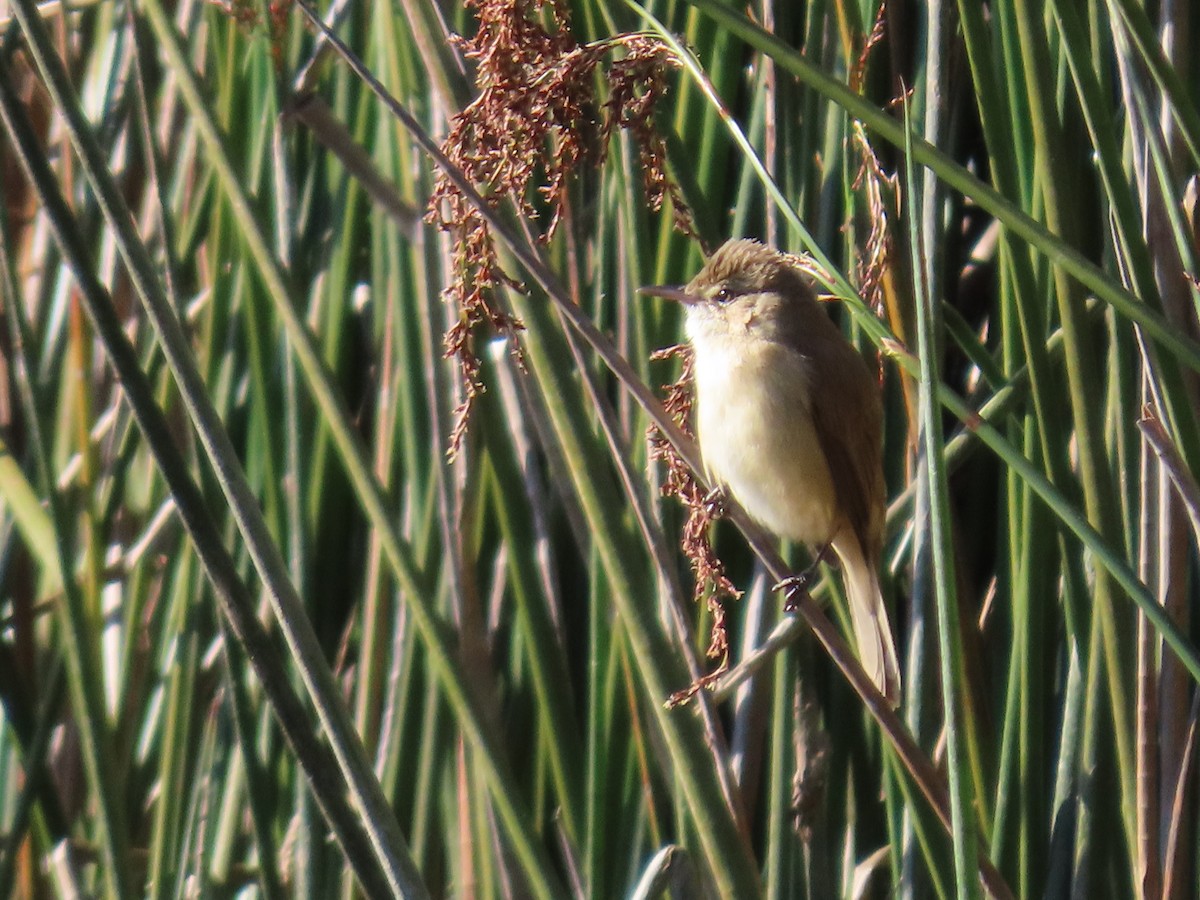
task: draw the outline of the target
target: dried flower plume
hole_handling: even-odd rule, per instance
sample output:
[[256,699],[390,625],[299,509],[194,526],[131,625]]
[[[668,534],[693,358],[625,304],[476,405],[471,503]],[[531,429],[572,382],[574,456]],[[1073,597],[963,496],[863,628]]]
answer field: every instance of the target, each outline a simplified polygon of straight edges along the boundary
[[[494,207],[507,200],[530,221],[550,214],[540,239],[548,241],[565,212],[569,176],[583,164],[601,164],[615,130],[626,128],[637,142],[647,195],[654,210],[669,196],[680,222],[690,222],[689,214],[665,172],[665,144],[653,127],[653,109],[665,90],[665,71],[678,63],[665,44],[646,34],[624,34],[590,44],[578,44],[570,31],[566,4],[559,0],[469,0],[477,11],[478,29],[473,37],[457,40],[467,57],[475,63],[478,97],[454,119],[443,150]],[[502,284],[519,287],[499,266],[492,235],[481,214],[444,174],[439,176],[430,202],[430,219],[454,237],[453,272],[446,296],[456,304],[458,319],[445,336],[445,355],[458,360],[464,395],[455,415],[449,450],[453,456],[462,442],[473,401],[482,390],[480,364],[470,345],[475,326],[485,323],[510,340],[519,359],[516,337],[523,323],[499,307],[495,289]],[[609,96],[602,104],[596,96],[596,70],[611,51],[623,54],[608,67]]]

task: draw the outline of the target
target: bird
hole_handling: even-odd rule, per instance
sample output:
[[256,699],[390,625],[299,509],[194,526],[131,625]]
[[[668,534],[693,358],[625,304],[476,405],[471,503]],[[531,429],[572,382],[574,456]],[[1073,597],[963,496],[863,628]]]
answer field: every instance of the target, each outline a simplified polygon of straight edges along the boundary
[[895,645],[878,575],[882,553],[887,493],[882,466],[882,402],[878,382],[865,361],[827,314],[795,258],[754,240],[736,239],[720,246],[686,287],[644,287],[641,292],[681,302],[685,308],[687,338],[694,354],[695,427],[707,481],[734,498],[752,518],[777,536],[817,548],[817,562],[832,548],[840,563],[859,659],[866,673],[894,708],[900,701],[900,678]]

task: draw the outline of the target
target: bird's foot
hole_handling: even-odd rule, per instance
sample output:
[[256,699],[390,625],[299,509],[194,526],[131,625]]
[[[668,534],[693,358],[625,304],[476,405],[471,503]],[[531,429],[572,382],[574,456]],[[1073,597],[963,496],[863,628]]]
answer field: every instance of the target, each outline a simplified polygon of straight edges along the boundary
[[709,490],[702,500],[702,504],[706,512],[711,519],[718,519],[724,517],[726,510],[726,494],[724,489],[721,485],[717,485]]
[[794,612],[798,606],[796,598],[799,594],[806,593],[817,572],[820,565],[825,559],[830,548],[828,541],[820,547],[811,564],[802,572],[786,577],[773,586],[772,591],[783,591],[785,595],[784,612]]
[[785,595],[784,612],[794,612],[798,605],[795,598],[798,594],[807,593],[815,571],[814,567],[810,567],[804,571],[784,578],[773,586],[772,591],[783,591]]

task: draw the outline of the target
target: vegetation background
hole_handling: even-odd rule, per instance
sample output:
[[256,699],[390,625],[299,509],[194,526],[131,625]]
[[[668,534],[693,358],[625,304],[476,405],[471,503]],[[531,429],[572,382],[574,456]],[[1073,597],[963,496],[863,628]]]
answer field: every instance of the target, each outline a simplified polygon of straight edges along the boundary
[[[1186,3],[848,0],[721,2],[339,2],[318,12],[346,45],[341,53],[292,4],[8,1],[0,27],[3,211],[0,252],[0,896],[607,896],[1200,897],[1196,780],[1198,380],[1196,174],[1200,169],[1198,22]],[[752,236],[817,257],[836,316],[881,366],[891,507],[885,578],[906,679],[898,717],[873,695],[846,649],[839,578],[829,570],[793,617],[768,587],[785,569],[761,535],[720,522],[711,533],[741,600],[726,602],[730,670],[688,704],[663,703],[719,663],[704,656],[715,608],[691,601],[692,577],[678,544],[689,510],[659,492],[669,473],[646,437],[652,421],[696,459],[656,401],[680,364],[649,358],[682,338],[679,311],[635,295],[637,285],[684,282],[727,236]],[[454,442],[460,407],[475,392],[469,424]],[[703,488],[681,485],[695,509]]]

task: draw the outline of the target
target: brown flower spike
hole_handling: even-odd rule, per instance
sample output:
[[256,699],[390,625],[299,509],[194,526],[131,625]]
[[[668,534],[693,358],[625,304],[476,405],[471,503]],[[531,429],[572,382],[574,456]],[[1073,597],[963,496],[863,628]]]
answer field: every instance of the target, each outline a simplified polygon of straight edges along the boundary
[[[457,39],[467,58],[475,62],[478,97],[456,117],[442,149],[495,208],[507,199],[526,219],[537,220],[548,211],[550,218],[539,239],[550,239],[566,207],[568,180],[581,164],[602,164],[609,142],[619,127],[630,131],[638,146],[645,187],[652,209],[659,209],[665,196],[671,198],[677,222],[690,230],[690,215],[665,171],[665,145],[653,126],[653,108],[665,89],[665,71],[678,63],[664,43],[644,34],[621,34],[592,44],[578,44],[570,31],[567,7],[561,0],[474,0],[466,5],[477,9],[478,29],[473,37]],[[429,219],[453,236],[453,279],[445,294],[458,308],[458,320],[445,335],[446,356],[458,360],[464,397],[456,411],[449,450],[452,457],[461,445],[474,399],[483,390],[479,361],[470,344],[476,326],[484,322],[511,341],[519,360],[516,336],[524,325],[498,305],[497,286],[521,287],[501,269],[489,228],[478,211],[443,174],[438,176],[430,203]],[[608,53],[618,50],[623,54],[607,69],[608,99],[601,103],[596,94],[596,71]]]

